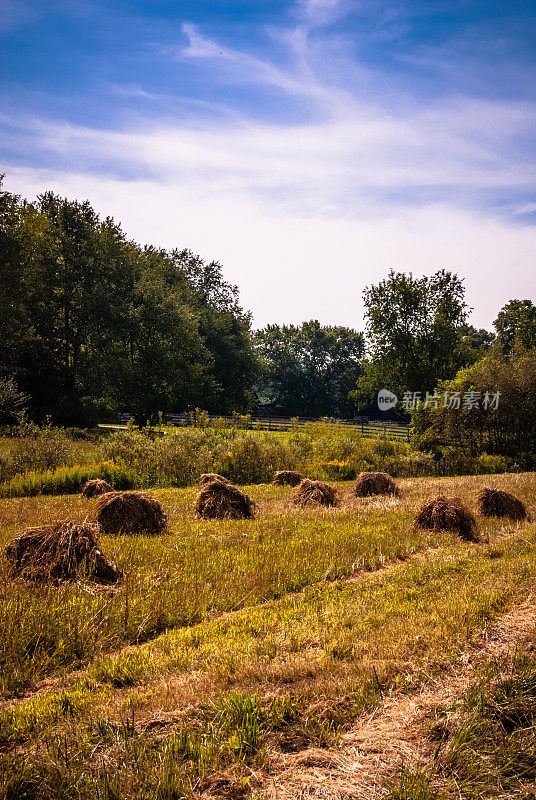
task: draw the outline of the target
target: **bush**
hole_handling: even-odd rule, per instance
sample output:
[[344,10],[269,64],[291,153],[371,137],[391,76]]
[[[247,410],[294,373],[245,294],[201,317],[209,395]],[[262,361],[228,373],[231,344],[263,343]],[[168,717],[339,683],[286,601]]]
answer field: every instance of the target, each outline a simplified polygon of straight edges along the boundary
[[311,478],[326,480],[351,480],[360,472],[377,471],[386,472],[397,478],[441,475],[472,474],[491,471],[503,472],[516,466],[509,460],[471,458],[459,451],[450,452],[438,459],[429,453],[416,451],[407,443],[391,441],[382,436],[370,439],[337,426],[319,423],[305,425],[305,430],[284,437],[268,432],[247,432],[239,429],[189,428],[165,435],[156,435],[134,430],[112,434],[103,440],[98,449],[101,458],[123,463],[137,474],[141,486],[186,486],[196,484],[200,474],[216,472],[239,484],[270,482],[278,470],[296,470]]
[[15,472],[24,472],[30,470],[49,470],[76,461],[79,454],[79,448],[72,439],[68,437],[63,429],[48,425],[40,427],[32,423],[24,423],[16,429],[11,449],[11,455]]
[[34,471],[18,475],[0,486],[0,497],[48,495],[78,493],[86,481],[98,478],[105,480],[117,489],[122,490],[134,488],[139,482],[138,476],[123,464],[107,461],[86,466],[62,467],[54,470]]
[[291,444],[284,442],[270,434],[248,434],[239,433],[229,441],[229,449],[215,465],[216,470],[235,483],[246,484],[269,482],[273,479],[275,472],[282,469],[295,469],[298,465],[296,455]]
[[476,460],[479,467],[479,471],[484,474],[498,474],[510,471],[517,471],[511,467],[513,467],[512,460],[500,455],[493,455],[483,454]]
[[127,431],[113,434],[104,440],[98,450],[103,458],[121,462],[135,470],[144,485],[163,485],[180,487],[195,484],[200,474],[216,471],[213,467],[215,463],[228,450],[227,437],[209,428],[190,428],[171,434],[162,435],[152,440],[146,433],[138,431]]
[[14,377],[0,378],[0,424],[2,426],[16,423],[20,423],[23,419],[27,409],[27,405],[30,398],[25,394],[19,391]]
[[317,472],[320,477],[324,477],[331,480],[350,480],[356,478],[356,465],[351,463],[349,459],[342,461],[334,459],[329,461],[319,463]]

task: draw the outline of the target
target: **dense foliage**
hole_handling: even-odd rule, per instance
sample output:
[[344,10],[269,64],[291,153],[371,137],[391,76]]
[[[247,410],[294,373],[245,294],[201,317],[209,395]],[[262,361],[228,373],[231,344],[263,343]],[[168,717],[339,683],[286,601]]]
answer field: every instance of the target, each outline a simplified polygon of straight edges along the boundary
[[494,323],[497,333],[495,349],[504,354],[510,354],[517,348],[531,349],[536,347],[536,308],[531,300],[512,300],[501,309]]
[[414,278],[412,274],[398,273],[391,271],[387,279],[365,289],[364,296],[367,324],[369,359],[365,365],[365,373],[359,381],[353,396],[360,407],[368,407],[380,388],[388,387],[400,397],[406,391],[426,393],[433,390],[438,380],[453,377],[459,369],[482,357],[490,345],[493,337],[485,331],[479,331],[467,324],[468,307],[465,302],[465,290],[462,281],[455,275],[443,269],[428,277]]
[[354,405],[347,397],[361,373],[361,364],[364,354],[364,338],[360,332],[341,326],[322,326],[314,319],[299,326],[289,325],[269,325],[256,333],[256,343],[264,366],[261,393],[265,402],[283,416],[317,417],[322,416],[353,416]]
[[534,454],[536,450],[536,349],[518,352],[510,358],[500,357],[490,354],[473,366],[460,371],[453,380],[440,382],[437,388],[436,396],[448,399],[415,410],[413,417],[415,431],[422,447],[432,449],[445,445],[456,448],[470,457],[485,452],[519,457],[521,466],[532,468],[536,465]]
[[[414,438],[419,449],[438,462],[437,470],[451,472],[453,462],[469,459],[460,469],[472,471],[478,458],[505,458],[504,465],[531,466],[536,452],[536,307],[530,299],[509,301],[497,314],[495,334],[469,325],[463,280],[445,269],[425,277],[391,271],[387,278],[363,291],[368,338],[353,328],[321,325],[316,319],[297,325],[270,325],[252,334],[249,315],[240,308],[237,288],[224,280],[219,263],[207,263],[187,249],[168,251],[131,242],[112,218],[101,219],[88,202],[70,201],[47,191],[32,203],[0,190],[0,426],[19,426],[15,445],[0,453],[0,478],[5,481],[28,469],[40,474],[27,480],[47,483],[49,470],[79,465],[71,443],[50,424],[86,426],[122,411],[133,413],[137,423],[158,420],[166,411],[181,412],[198,408],[223,416],[255,409],[271,415],[307,417],[352,417],[357,411],[379,418],[376,395],[382,387],[413,401],[399,404],[391,413],[408,420],[412,413]],[[141,481],[188,484],[205,464],[238,480],[268,480],[276,466],[304,465],[312,457],[280,443],[253,437],[237,438],[230,448],[224,436],[186,434],[138,454],[147,463]],[[369,456],[352,452],[351,472]],[[325,461],[347,463],[330,446]],[[124,458],[118,453],[98,452],[94,458]],[[46,424],[42,431],[29,427],[28,418]],[[488,399],[485,403],[465,403],[465,397]],[[414,469],[392,464],[401,474]],[[437,399],[457,395],[459,403]],[[316,453],[312,460],[325,472]]]
[[88,202],[69,201],[47,192],[32,204],[6,192],[0,193],[0,344],[4,374],[14,375],[20,388],[31,397],[31,414],[38,419],[48,414],[58,421],[84,423],[106,410],[123,408],[133,412],[141,422],[155,417],[159,411],[180,410],[197,405],[222,413],[245,409],[251,402],[251,388],[258,366],[249,335],[250,319],[239,306],[237,289],[224,281],[219,263],[205,264],[188,250],[168,252],[130,242],[112,218],[101,220]]

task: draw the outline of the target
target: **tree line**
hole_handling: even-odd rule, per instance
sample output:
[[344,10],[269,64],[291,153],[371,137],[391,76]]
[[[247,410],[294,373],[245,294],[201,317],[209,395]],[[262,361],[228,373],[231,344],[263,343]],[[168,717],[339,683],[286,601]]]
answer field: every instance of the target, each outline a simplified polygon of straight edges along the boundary
[[39,420],[48,415],[58,422],[76,425],[88,424],[111,411],[128,408],[142,422],[163,411],[199,405],[227,413],[249,409],[253,401],[253,386],[258,373],[258,360],[251,337],[250,318],[240,307],[237,288],[224,281],[219,263],[206,263],[187,249],[168,251],[131,242],[111,217],[101,220],[88,202],[70,201],[47,192],[31,203],[4,191],[0,196],[0,337],[3,375],[15,377],[20,389],[30,397],[30,413]]
[[[378,416],[376,393],[384,387],[402,397],[408,392],[434,393],[438,386],[491,362],[507,364],[536,348],[536,308],[531,300],[512,300],[498,312],[494,333],[469,325],[463,280],[443,268],[427,278],[393,271],[382,281],[364,289],[365,332],[342,326],[323,326],[315,319],[299,325],[271,325],[253,332],[250,317],[240,306],[237,288],[224,279],[220,263],[207,263],[187,249],[165,250],[132,242],[112,218],[101,219],[88,202],[71,201],[47,191],[32,203],[8,192],[0,191],[0,417],[3,396],[12,398],[16,387],[27,400],[30,415],[39,422],[48,416],[58,424],[87,425],[121,410],[133,412],[138,423],[156,419],[159,413],[179,412],[199,407],[216,414],[253,411],[290,416],[323,416],[350,417],[357,413]],[[391,414],[400,416],[400,404]]]

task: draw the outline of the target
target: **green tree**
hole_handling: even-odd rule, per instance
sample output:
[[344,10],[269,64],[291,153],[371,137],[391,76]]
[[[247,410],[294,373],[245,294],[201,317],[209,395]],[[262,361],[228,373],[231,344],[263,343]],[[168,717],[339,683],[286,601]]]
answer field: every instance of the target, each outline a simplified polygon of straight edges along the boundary
[[353,396],[361,407],[371,402],[378,389],[385,386],[400,394],[405,391],[432,391],[439,378],[452,377],[460,367],[474,359],[469,334],[474,330],[467,326],[468,308],[464,300],[465,293],[462,281],[454,274],[444,270],[440,270],[430,277],[414,278],[412,274],[391,271],[387,279],[365,289],[364,298],[366,313],[369,357],[363,377],[359,380]]
[[113,357],[107,370],[109,377],[109,391],[113,405],[133,412],[136,419],[141,424],[155,419],[159,411],[164,412],[174,408],[181,410],[199,403],[214,388],[211,374],[212,358],[203,341],[195,311],[191,306],[185,277],[173,262],[162,252],[148,247],[143,254],[137,253],[135,263],[137,278],[131,293],[128,311],[122,321],[121,329],[113,339]]
[[23,421],[27,408],[28,397],[19,391],[15,380],[11,377],[0,378],[0,425],[15,424]]
[[212,384],[207,389],[201,404],[206,410],[229,414],[235,411],[247,411],[254,402],[253,386],[259,374],[260,368],[259,360],[254,348],[251,333],[251,317],[243,311],[239,303],[238,288],[224,280],[221,265],[216,262],[205,263],[189,250],[174,250],[171,255],[174,262],[185,274],[193,290],[192,304],[196,307],[199,329],[204,345],[212,357]]
[[58,422],[81,424],[94,420],[102,410],[128,409],[144,422],[161,411],[180,411],[199,405],[218,414],[246,408],[252,401],[252,386],[259,364],[251,343],[249,318],[239,306],[237,289],[224,281],[219,263],[206,264],[188,250],[168,252],[130,242],[112,218],[101,220],[89,203],[66,200],[48,191],[31,204],[5,192],[0,192],[0,322],[1,372],[15,376],[23,391],[31,395],[31,412],[36,419],[49,414]]
[[[413,415],[413,423],[416,436],[423,449],[428,445],[438,445],[455,447],[471,457],[484,453],[516,456],[532,453],[536,455],[536,349],[518,351],[509,358],[493,352],[472,366],[459,371],[453,380],[439,382],[436,393],[449,400],[417,409]],[[474,399],[473,403],[464,402],[469,395]]]
[[525,349],[531,349],[536,347],[536,307],[531,300],[512,300],[501,309],[494,323],[497,332],[496,343],[496,348],[504,354],[511,354],[516,346]]
[[361,372],[361,363],[364,353],[364,342],[362,334],[349,328],[338,326],[321,326],[319,321],[304,322],[301,326],[270,325],[256,333],[257,347],[264,365],[263,380],[260,389],[267,403],[277,406],[281,413],[293,416],[344,416],[353,413],[354,404],[348,400],[348,394]]

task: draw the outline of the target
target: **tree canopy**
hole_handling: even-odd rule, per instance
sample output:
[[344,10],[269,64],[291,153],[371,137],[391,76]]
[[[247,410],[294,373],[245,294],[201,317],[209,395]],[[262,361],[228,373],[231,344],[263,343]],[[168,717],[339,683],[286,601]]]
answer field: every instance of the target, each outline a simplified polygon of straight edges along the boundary
[[156,418],[159,412],[179,412],[199,407],[219,415],[261,407],[289,417],[352,416],[356,411],[377,413],[376,394],[383,386],[399,395],[418,391],[422,397],[486,356],[504,363],[536,348],[536,307],[531,300],[512,300],[501,309],[495,321],[496,335],[469,325],[463,280],[443,268],[427,278],[393,271],[383,280],[364,289],[366,335],[344,326],[322,326],[316,319],[297,325],[270,325],[252,334],[250,316],[241,309],[237,287],[225,281],[219,262],[206,263],[188,249],[165,250],[132,242],[111,217],[102,219],[90,205],[46,192],[32,203],[0,189],[0,377],[12,405],[18,396],[25,401],[6,417],[16,418],[23,406],[37,422],[48,416],[56,423],[84,425],[118,410],[133,412],[138,422]]
[[100,219],[88,202],[69,201],[48,191],[32,204],[4,191],[0,195],[0,341],[3,373],[15,376],[22,391],[31,396],[31,409],[36,418],[49,414],[57,421],[81,424],[107,409],[132,410],[141,422],[154,417],[160,411],[181,411],[199,404],[210,411],[223,413],[247,408],[251,402],[251,387],[259,366],[250,338],[250,317],[240,309],[237,288],[225,282],[219,263],[206,263],[186,249],[171,252],[130,242],[112,218]]
[[405,391],[420,392],[432,391],[439,379],[453,377],[459,368],[475,361],[484,355],[493,337],[485,331],[478,331],[467,324],[468,310],[463,283],[456,274],[441,269],[429,277],[414,278],[412,274],[391,271],[386,279],[363,290],[367,327],[368,358],[364,372],[353,395],[361,407],[369,405],[380,388],[387,387],[401,396]]
[[509,302],[500,311],[494,323],[497,332],[496,343],[496,348],[504,354],[511,354],[516,347],[524,349],[531,349],[536,347],[536,306],[529,299],[521,300],[516,299]]
[[299,325],[270,325],[256,333],[256,344],[263,363],[263,378],[261,386],[261,393],[266,404],[278,409],[279,414],[294,416],[347,416],[353,414],[354,405],[347,396],[361,373],[361,364],[364,354],[364,336],[355,330],[339,326],[322,326],[316,319]]
[[416,436],[423,449],[432,449],[440,444],[454,447],[471,456],[484,452],[488,453],[515,456],[536,452],[536,349],[519,351],[509,358],[492,353],[470,367],[460,370],[452,380],[439,382],[435,394],[440,398],[438,402],[419,407],[413,413],[413,423]]

